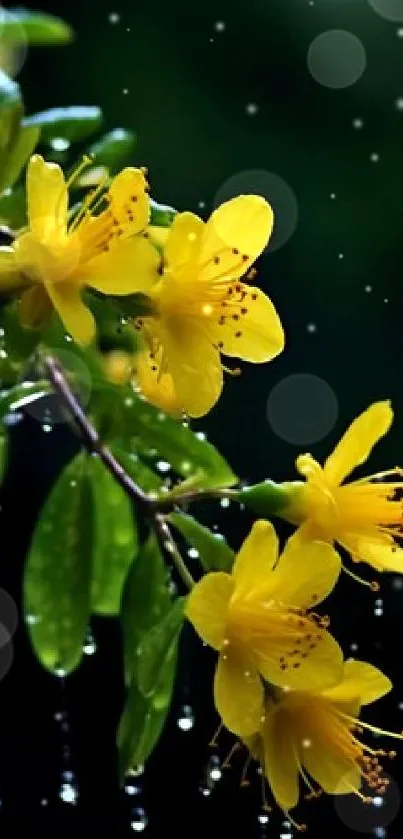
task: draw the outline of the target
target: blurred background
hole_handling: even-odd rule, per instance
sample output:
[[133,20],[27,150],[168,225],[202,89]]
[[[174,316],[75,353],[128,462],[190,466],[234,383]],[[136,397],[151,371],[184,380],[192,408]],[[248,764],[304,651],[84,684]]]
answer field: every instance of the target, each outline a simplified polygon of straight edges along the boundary
[[[78,33],[74,44],[57,50],[31,50],[18,76],[29,113],[60,105],[101,105],[107,130],[120,126],[136,131],[138,142],[132,164],[148,165],[153,198],[207,217],[216,205],[238,193],[258,192],[272,202],[276,215],[274,237],[259,265],[258,283],[270,294],[281,315],[288,337],[285,353],[269,366],[244,366],[241,378],[228,379],[223,397],[207,419],[198,423],[245,481],[292,479],[296,454],[309,449],[319,460],[330,450],[348,423],[372,401],[391,397],[396,414],[394,429],[372,456],[369,473],[403,461],[402,345],[403,109],[403,4],[401,0],[212,0],[196,4],[178,0],[148,3],[56,0],[51,4],[25,4],[64,17]],[[238,788],[244,760],[235,758],[232,769],[221,772],[220,764],[233,744],[224,735],[213,751],[208,744],[218,723],[212,708],[211,683],[214,660],[188,629],[182,647],[183,679],[177,690],[169,725],[145,772],[132,778],[123,792],[116,782],[115,729],[123,701],[119,633],[112,620],[95,621],[82,668],[65,682],[44,673],[33,657],[22,626],[17,630],[14,663],[0,690],[0,829],[5,837],[20,830],[67,836],[74,830],[125,837],[139,831],[150,837],[224,834],[289,839],[297,833],[280,812],[264,815],[258,776],[245,791]],[[75,451],[76,441],[61,425],[48,434],[31,416],[13,430],[13,462],[4,488],[1,517],[1,584],[19,602],[22,564],[38,510],[59,469]],[[403,729],[403,680],[401,650],[403,634],[403,580],[386,574],[378,596],[344,578],[329,603],[333,629],[347,654],[368,659],[385,670],[395,683],[394,691],[371,712],[371,721],[397,731]],[[402,805],[398,779],[403,776],[402,755],[385,769],[393,777],[389,793],[368,808],[346,797],[302,805],[296,818],[309,824],[310,835],[398,837]],[[237,509],[211,505],[201,513],[238,547],[252,521]]]

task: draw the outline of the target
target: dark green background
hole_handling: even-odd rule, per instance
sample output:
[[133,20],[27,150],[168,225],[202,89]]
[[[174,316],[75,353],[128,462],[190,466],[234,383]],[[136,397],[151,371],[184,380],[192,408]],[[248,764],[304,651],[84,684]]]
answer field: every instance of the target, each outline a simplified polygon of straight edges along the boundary
[[[374,399],[391,397],[397,414],[393,431],[373,456],[370,472],[403,461],[402,323],[403,115],[394,104],[403,94],[403,39],[397,36],[398,26],[377,16],[365,0],[279,0],[179,2],[54,2],[46,9],[65,17],[78,32],[74,45],[56,50],[33,50],[20,76],[29,112],[64,104],[101,104],[107,129],[122,126],[136,130],[139,142],[132,163],[149,166],[153,197],[179,208],[208,214],[218,191],[231,175],[257,169],[277,173],[289,183],[298,201],[300,223],[286,246],[261,258],[258,282],[274,299],[287,331],[285,354],[268,366],[243,366],[243,378],[228,380],[221,402],[201,425],[245,480],[289,479],[298,449],[271,433],[265,406],[271,389],[288,375],[308,372],[328,381],[338,400],[339,420],[326,438],[311,447],[317,457],[325,455],[348,422]],[[10,819],[45,830],[87,828],[88,832],[107,829],[114,835],[130,835],[126,803],[120,802],[114,781],[113,732],[122,697],[118,680],[118,647],[113,629],[96,627],[104,649],[70,681],[69,694],[75,755],[82,784],[81,804],[66,816],[66,805],[56,805],[46,814],[37,806],[42,790],[56,785],[58,747],[50,720],[59,700],[58,687],[38,670],[22,640],[20,675],[28,718],[20,729],[16,751],[13,746],[19,715],[3,727],[9,737],[6,763],[16,759],[15,770],[3,772],[11,796]],[[207,802],[196,792],[215,718],[211,712],[209,683],[202,678],[211,660],[199,670],[197,663],[187,689],[199,717],[195,732],[185,736],[175,729],[176,705],[171,726],[152,762],[145,788],[152,836],[239,833],[257,836],[258,789],[239,799],[236,774]],[[388,578],[383,586],[385,618],[373,618],[373,596],[344,580],[332,602],[333,627],[348,652],[351,641],[359,642],[359,654],[383,666],[399,684],[402,639],[401,596]],[[70,443],[63,431],[44,436],[33,420],[18,438],[19,451],[36,450],[37,458],[29,463],[24,455],[15,465],[8,505],[10,518],[5,539],[9,559],[21,562],[29,533],[14,533],[18,509],[31,527],[40,498],[58,464],[68,456]],[[335,92],[314,82],[306,67],[306,54],[311,41],[325,29],[349,29],[361,39],[367,51],[367,71],[354,86]],[[303,815],[311,824],[311,835],[351,835],[330,804],[310,807]],[[230,511],[206,512],[207,519],[223,528],[235,547],[251,522]],[[402,728],[399,687],[383,705],[385,724]],[[24,797],[17,784],[28,775],[32,781],[26,817],[17,804]],[[267,835],[278,836],[281,819],[275,817]],[[257,115],[246,114],[247,103],[258,104]],[[306,407],[301,400],[292,407],[296,415]],[[111,12],[121,15],[117,25],[108,21]],[[226,24],[223,32],[214,31],[218,19]],[[360,131],[352,126],[357,117],[365,123]],[[387,836],[398,835],[396,821]],[[308,323],[316,324],[316,333],[308,333]],[[372,153],[380,154],[377,164],[369,160]]]

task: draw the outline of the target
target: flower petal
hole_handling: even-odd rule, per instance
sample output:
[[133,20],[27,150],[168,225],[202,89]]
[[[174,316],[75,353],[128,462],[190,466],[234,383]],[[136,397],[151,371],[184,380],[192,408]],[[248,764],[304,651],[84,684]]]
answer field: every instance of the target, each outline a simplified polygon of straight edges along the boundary
[[165,227],[154,225],[148,225],[147,229],[150,239],[155,246],[162,249],[166,246],[167,241],[170,234],[170,227]]
[[157,271],[160,261],[158,252],[149,241],[141,236],[137,236],[132,238],[120,240],[111,250],[93,258],[75,273],[70,279],[79,283],[92,287],[104,294],[119,295],[126,295],[138,292],[147,292],[154,282],[159,279]]
[[270,206],[261,196],[253,195],[240,195],[224,203],[215,210],[208,221],[205,230],[199,258],[199,263],[203,279],[212,279],[225,275],[233,279],[242,276],[262,252],[269,240],[273,227],[274,219],[273,212]]
[[360,789],[361,785],[361,771],[353,766],[352,761],[329,748],[328,739],[318,739],[314,736],[305,738],[309,745],[305,747],[301,756],[301,763],[305,766],[309,773],[323,789],[327,794],[347,794]]
[[[292,650],[288,625],[283,632],[279,623],[277,634],[263,635],[254,642],[253,649],[257,668],[263,677],[269,682],[289,690],[295,690],[315,692],[320,691],[340,681],[343,673],[343,657],[342,652],[338,644],[331,634],[324,630],[318,631],[316,626],[312,623],[309,627],[305,626],[301,631],[301,638],[304,642],[304,650],[307,645],[307,632],[311,639],[316,637],[314,649],[307,648],[306,658],[293,658],[290,654]],[[283,660],[287,662],[289,666],[284,667]],[[298,639],[295,632],[294,637],[294,643]]]
[[87,345],[92,341],[95,335],[95,321],[90,311],[84,304],[81,298],[80,291],[80,286],[66,281],[57,283],[45,283],[46,290],[56,310],[66,329],[78,344]]
[[281,353],[284,347],[284,333],[280,319],[271,300],[258,288],[239,283],[235,283],[228,286],[226,309],[220,308],[215,319],[210,321],[210,331],[221,352],[227,355],[238,357],[247,361],[258,363],[269,361]]
[[274,704],[270,705],[266,704],[266,718],[262,730],[264,746],[264,769],[266,777],[275,799],[281,808],[286,811],[296,806],[299,798],[299,771],[291,721],[287,713],[281,706]]
[[67,227],[68,192],[61,167],[54,163],[48,163],[39,155],[33,155],[29,161],[27,173],[27,189],[28,217],[30,229],[42,242],[54,237],[62,236],[66,233]]
[[136,362],[136,375],[138,383],[144,394],[150,401],[166,410],[172,405],[173,413],[185,413],[192,417],[203,416],[211,409],[221,394],[223,383],[223,373],[219,355],[217,351],[210,342],[203,327],[197,319],[187,318],[171,317],[164,319],[163,323],[151,318],[145,319],[144,331],[149,348],[148,356],[142,352]]
[[204,576],[195,586],[188,597],[185,610],[188,619],[202,639],[213,648],[220,650],[226,637],[226,626],[228,606],[234,588],[234,584],[231,576],[223,572],[212,572]]
[[277,598],[286,605],[306,609],[319,603],[326,598],[336,585],[341,569],[341,559],[336,550],[329,544],[318,541],[303,542],[298,538],[291,537],[288,541],[276,567],[270,577],[268,588],[271,597]]
[[232,571],[235,582],[234,600],[244,596],[255,589],[268,584],[273,567],[277,560],[278,554],[278,539],[274,527],[270,522],[263,520],[258,520],[254,524],[249,534],[244,541],[236,558]]
[[345,549],[350,553],[354,561],[366,562],[379,572],[390,571],[390,572],[403,573],[403,549],[392,542],[388,543],[381,538],[378,533],[374,533],[373,537],[350,533],[343,533],[340,542]]
[[161,365],[163,357],[163,350],[161,346],[153,355],[148,350],[144,350],[136,354],[134,361],[135,367],[135,375],[136,383],[150,403],[171,415],[180,417],[183,412],[183,408],[179,399],[171,374],[167,372],[162,372]]
[[391,690],[393,686],[391,681],[377,668],[366,662],[350,659],[345,662],[344,667],[344,675],[342,680],[339,684],[332,687],[322,693],[334,702],[347,702],[359,697],[361,705],[370,704],[383,696]]
[[331,485],[338,485],[358,466],[364,463],[369,456],[375,444],[389,431],[393,418],[393,413],[390,401],[381,401],[373,404],[354,420],[345,433],[331,455],[327,459],[324,467],[325,477]]
[[15,259],[14,248],[4,246],[0,248],[0,293],[5,293],[17,290],[25,285],[25,278],[20,272],[19,267]]
[[164,260],[173,273],[178,273],[183,266],[189,267],[196,260],[199,250],[205,226],[204,222],[197,216],[189,212],[185,212],[177,215],[174,220],[172,225],[169,229],[164,252]]
[[216,671],[214,683],[214,697],[217,710],[225,726],[232,732],[240,737],[250,736],[259,730],[263,713],[264,690],[262,682],[257,672],[253,667],[250,660],[239,648],[229,645],[220,656]]
[[46,291],[42,285],[34,285],[24,291],[20,299],[19,314],[20,321],[23,326],[29,328],[36,328],[42,326],[51,316],[53,309],[52,304]]
[[178,317],[170,319],[165,325],[162,341],[166,358],[166,369],[171,375],[181,409],[191,417],[199,417],[207,414],[217,401],[221,393],[223,385],[223,373],[219,354],[210,342],[203,328],[196,319]]
[[122,231],[133,235],[145,229],[149,219],[150,210],[148,193],[146,191],[148,187],[146,178],[142,169],[127,167],[120,172],[114,179],[109,189],[110,204],[109,209]]

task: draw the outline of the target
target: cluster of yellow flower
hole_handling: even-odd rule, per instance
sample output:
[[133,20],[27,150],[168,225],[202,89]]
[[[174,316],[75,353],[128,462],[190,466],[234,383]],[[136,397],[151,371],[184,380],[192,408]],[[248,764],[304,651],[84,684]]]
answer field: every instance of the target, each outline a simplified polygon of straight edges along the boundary
[[[237,736],[261,764],[275,799],[285,812],[298,803],[300,774],[312,798],[322,790],[333,794],[356,793],[364,800],[372,800],[359,791],[364,781],[368,791],[384,792],[388,782],[377,759],[387,752],[371,748],[358,740],[356,734],[365,730],[402,738],[357,720],[361,708],[384,695],[393,687],[389,679],[372,665],[352,659],[344,662],[340,647],[327,629],[329,619],[310,611],[332,591],[341,569],[362,582],[343,562],[334,545],[338,543],[351,554],[352,561],[365,561],[378,570],[403,571],[403,551],[396,541],[402,533],[403,501],[396,496],[403,491],[403,482],[379,483],[379,479],[400,474],[398,469],[341,485],[352,470],[366,460],[373,446],[388,429],[393,418],[389,402],[376,403],[355,420],[322,468],[310,455],[299,456],[297,466],[307,482],[284,485],[289,491],[289,502],[280,515],[299,526],[279,558],[278,541],[272,524],[257,520],[236,558],[232,573],[208,573],[193,589],[188,600],[187,615],[202,639],[220,653],[214,684],[215,705],[225,726]],[[320,785],[315,790],[305,771]]]
[[17,237],[12,247],[0,249],[0,290],[17,292],[21,295],[20,318],[28,326],[41,324],[54,307],[73,338],[81,344],[89,344],[95,336],[95,320],[80,296],[85,286],[107,295],[126,295],[140,292],[149,296],[152,313],[135,324],[143,337],[143,349],[134,360],[136,381],[150,401],[169,412],[197,417],[207,413],[219,398],[224,382],[220,353],[255,362],[268,361],[282,351],[284,344],[283,330],[274,306],[261,290],[240,281],[267,244],[273,225],[273,213],[266,201],[258,196],[240,196],[217,208],[206,225],[194,214],[186,212],[178,215],[170,229],[149,226],[150,210],[147,181],[143,169],[126,168],[114,179],[107,192],[102,184],[92,192],[69,222],[68,189],[72,179],[66,183],[61,168],[35,154],[29,162],[27,179],[28,228]]
[[[343,564],[334,544],[339,543],[355,561],[365,561],[378,570],[403,571],[403,552],[396,540],[402,535],[403,508],[401,470],[397,469],[345,484],[347,476],[367,459],[375,443],[388,431],[393,417],[389,401],[374,404],[355,420],[322,468],[309,454],[298,457],[297,468],[306,481],[283,484],[288,502],[280,514],[298,527],[279,558],[277,538],[272,524],[257,520],[238,555],[232,573],[208,573],[193,589],[187,602],[187,616],[203,639],[220,653],[214,687],[216,705],[222,721],[260,762],[276,800],[286,813],[298,803],[300,774],[312,795],[318,794],[306,772],[328,793],[359,792],[364,780],[370,790],[383,791],[386,783],[377,759],[380,752],[359,742],[356,731],[380,731],[356,719],[362,707],[391,690],[390,680],[370,664],[352,660],[344,662],[340,647],[327,629],[328,619],[312,611],[333,589]],[[29,163],[27,179],[28,227],[19,234],[11,247],[0,248],[0,289],[19,295],[21,323],[31,326],[43,323],[54,308],[77,343],[90,344],[95,335],[95,322],[81,295],[86,286],[106,295],[146,294],[150,302],[148,312],[133,324],[142,337],[142,347],[127,370],[149,400],[169,412],[197,417],[207,413],[220,396],[223,384],[221,353],[257,363],[271,360],[284,349],[283,328],[273,304],[260,289],[242,281],[270,239],[274,213],[264,199],[253,195],[239,196],[217,208],[207,223],[187,211],[176,216],[171,228],[152,227],[145,171],[128,167],[115,178],[106,192],[102,183],[76,211],[68,211],[68,187],[60,167],[35,155]]]

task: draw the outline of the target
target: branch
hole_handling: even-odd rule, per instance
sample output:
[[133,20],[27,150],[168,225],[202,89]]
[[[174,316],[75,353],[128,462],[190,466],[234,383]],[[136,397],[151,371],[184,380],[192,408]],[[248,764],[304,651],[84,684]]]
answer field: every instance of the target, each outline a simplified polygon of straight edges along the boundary
[[107,447],[103,444],[97,431],[84,412],[70,387],[58,362],[52,356],[43,356],[43,362],[50,381],[68,409],[74,421],[81,433],[83,442],[89,452],[97,454],[118,483],[131,498],[142,507],[151,511],[151,503],[149,498],[140,487],[126,472]]
[[77,427],[81,433],[83,443],[89,453],[96,453],[117,482],[131,499],[142,508],[144,515],[149,521],[155,532],[162,550],[169,554],[182,580],[188,589],[193,587],[194,581],[187,568],[177,547],[165,518],[161,511],[155,507],[155,503],[129,475],[107,447],[103,444],[98,432],[88,418],[71,389],[69,384],[58,361],[51,356],[43,355],[41,359],[49,379],[55,390],[68,410]]

